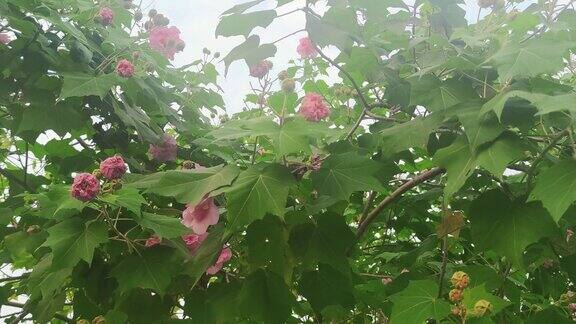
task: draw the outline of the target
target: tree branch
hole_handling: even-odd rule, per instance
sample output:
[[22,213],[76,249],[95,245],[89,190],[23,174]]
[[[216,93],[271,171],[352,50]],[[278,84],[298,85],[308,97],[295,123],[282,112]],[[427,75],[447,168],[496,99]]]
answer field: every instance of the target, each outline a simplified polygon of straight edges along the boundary
[[445,172],[445,170],[441,168],[434,168],[423,172],[416,176],[399,187],[387,197],[364,218],[360,223],[357,233],[357,237],[360,238],[366,231],[368,227],[380,213],[383,210],[390,204],[397,199],[403,195],[404,193],[420,184]]

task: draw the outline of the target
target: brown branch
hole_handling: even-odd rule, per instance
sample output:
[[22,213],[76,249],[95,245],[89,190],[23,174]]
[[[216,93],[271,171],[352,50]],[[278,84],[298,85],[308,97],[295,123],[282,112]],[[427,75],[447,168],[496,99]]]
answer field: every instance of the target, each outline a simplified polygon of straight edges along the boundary
[[0,278],[0,283],[4,282],[15,281],[21,280],[27,278],[28,278],[29,274],[27,273],[24,274],[20,276],[8,277],[4,278]]
[[[23,313],[17,318],[15,320],[17,321],[14,323],[17,323],[25,317],[28,313],[25,309],[26,308],[26,304],[16,302],[6,301],[7,302],[3,302],[3,305],[20,308],[23,309]],[[61,314],[56,313],[52,316],[56,319],[58,319],[67,323],[75,323],[77,322]]]
[[360,238],[366,231],[368,227],[375,219],[387,206],[400,197],[406,192],[420,184],[445,172],[445,170],[441,168],[434,168],[423,172],[417,175],[410,180],[403,184],[388,196],[363,219],[360,223],[357,233],[357,237]]

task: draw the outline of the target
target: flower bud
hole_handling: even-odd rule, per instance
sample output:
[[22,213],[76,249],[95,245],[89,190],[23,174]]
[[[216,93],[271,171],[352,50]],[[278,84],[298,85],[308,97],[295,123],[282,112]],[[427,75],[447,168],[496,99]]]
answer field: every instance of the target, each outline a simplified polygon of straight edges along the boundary
[[191,160],[187,160],[182,163],[182,168],[185,169],[194,169],[194,162],[190,161]]
[[289,76],[286,70],[281,71],[278,75],[278,79],[282,81],[288,78]]
[[492,310],[492,304],[486,300],[482,299],[475,303],[473,311],[475,316],[483,316],[490,313]]
[[106,320],[104,316],[100,315],[96,317],[92,320],[92,324],[102,324],[106,323]]
[[203,49],[203,53],[206,55],[210,55],[211,53],[211,52],[208,48],[204,47]]
[[289,78],[282,80],[282,90],[287,93],[292,93],[295,89],[295,83],[294,79],[290,78]]
[[134,19],[135,21],[139,21],[142,20],[143,16],[143,14],[139,9],[134,15]]
[[133,59],[136,60],[139,58],[140,58],[140,52],[138,51],[134,51],[132,54]]
[[216,59],[220,57],[220,52],[215,52],[214,54],[214,58],[216,58]]
[[454,302],[458,302],[462,300],[463,294],[462,296],[462,291],[458,289],[452,289],[449,293],[449,297],[450,301]]
[[451,282],[454,287],[459,289],[463,289],[467,287],[469,283],[469,277],[465,272],[461,271],[456,271],[453,275],[451,279]]
[[571,303],[568,305],[568,309],[571,311],[569,312],[576,313],[576,303]]
[[144,27],[146,30],[150,30],[154,27],[154,23],[151,21],[146,21],[144,25]]
[[151,9],[148,14],[148,15],[150,18],[154,18],[158,13],[157,10],[153,9]]
[[90,324],[90,322],[88,320],[84,319],[78,319],[80,320],[76,321],[76,324]]

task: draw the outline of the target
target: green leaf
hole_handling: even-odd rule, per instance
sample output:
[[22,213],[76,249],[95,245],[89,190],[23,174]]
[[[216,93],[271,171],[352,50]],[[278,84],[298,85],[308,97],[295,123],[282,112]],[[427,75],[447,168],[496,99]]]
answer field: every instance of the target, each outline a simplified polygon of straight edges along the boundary
[[288,276],[292,273],[290,266],[291,262],[288,243],[287,242],[287,232],[283,227],[279,218],[271,216],[254,222],[248,227],[246,232],[247,254],[247,260],[251,269],[265,268],[281,276]]
[[431,133],[437,128],[438,128],[443,119],[441,114],[432,113],[429,117],[421,118],[416,118],[404,123],[387,128],[386,128],[379,132],[381,137],[380,141],[385,155],[390,155],[412,148],[425,148],[428,142]]
[[239,302],[238,306],[242,313],[251,318],[260,322],[267,323],[284,323],[291,313],[292,306],[295,302],[295,298],[284,282],[281,277],[274,273],[263,270],[257,270],[249,275],[245,280],[238,296]]
[[466,309],[468,314],[474,317],[474,306],[478,300],[482,299],[488,301],[492,306],[491,310],[490,315],[491,316],[496,314],[506,307],[512,303],[487,292],[484,285],[480,285],[472,288],[465,289],[463,292],[463,300],[462,302]]
[[[160,175],[158,181],[149,186],[147,192],[155,193],[164,196],[174,197],[178,201],[182,203],[188,203],[193,205],[201,201],[204,196],[217,189],[230,185],[240,172],[238,168],[232,165],[223,165],[214,167],[202,169],[175,171],[168,171]],[[155,174],[151,177],[157,177]]]
[[174,249],[160,246],[157,246],[152,248],[146,249],[139,253],[133,253],[125,258],[115,267],[111,270],[111,276],[117,279],[120,291],[125,292],[137,288],[149,288],[162,295],[164,294],[173,277],[177,274],[180,269],[180,265],[175,258]]
[[44,245],[52,249],[53,255],[53,268],[57,269],[74,267],[81,259],[90,264],[96,247],[108,241],[107,228],[103,223],[97,222],[86,223],[84,219],[76,217],[61,222],[47,229],[49,235]]
[[530,201],[539,200],[549,212],[554,220],[558,222],[571,205],[576,201],[576,161],[570,160],[565,160],[541,172],[537,177],[535,186],[530,195]]
[[523,43],[515,42],[510,42],[506,43],[491,58],[498,70],[500,78],[505,81],[518,77],[531,77],[543,74],[555,73],[562,69],[564,65],[563,58],[570,48],[574,47],[574,43],[570,41],[546,38],[535,38]]
[[40,217],[51,219],[63,219],[79,213],[83,208],[85,204],[78,200],[70,196],[70,187],[67,185],[52,185],[49,191],[41,194],[32,195],[30,196],[38,201],[39,208],[36,214]]
[[537,115],[542,115],[558,111],[576,111],[576,94],[571,93],[551,96],[546,94],[534,93],[518,90],[514,90],[512,91],[500,93],[483,105],[481,112],[482,114],[491,110],[495,112],[500,119],[508,100],[515,98],[521,98],[531,102],[538,110]]
[[431,318],[439,322],[449,314],[452,306],[446,301],[437,298],[439,286],[434,282],[430,280],[419,280],[417,281],[411,281],[405,289],[389,297],[393,304],[391,313],[390,324],[417,323],[424,323]]
[[508,165],[512,162],[520,159],[525,156],[525,148],[522,142],[517,136],[507,135],[501,137],[493,143],[492,143],[487,147],[479,151],[477,157],[478,161],[478,165],[489,171],[496,177],[501,178]]
[[473,202],[468,213],[472,224],[472,235],[477,247],[482,250],[491,250],[504,256],[515,265],[521,268],[523,267],[523,252],[530,244],[535,243],[542,238],[552,236],[557,233],[557,227],[545,209],[538,203],[524,203],[517,201],[511,201],[501,192],[494,190],[485,193]]
[[120,207],[123,207],[132,212],[138,215],[140,214],[141,205],[146,203],[145,199],[139,192],[136,188],[127,187],[121,189],[117,191],[112,194],[107,194],[100,197],[101,200]]
[[235,230],[251,223],[252,221],[263,218],[266,213],[280,216],[284,215],[287,197],[290,186],[294,183],[294,179],[288,170],[283,166],[276,164],[270,165],[258,165],[252,166],[240,174],[230,189],[226,192],[228,212],[228,230]]
[[63,75],[64,81],[60,95],[60,100],[70,97],[81,97],[95,95],[103,98],[110,90],[114,86],[120,83],[119,77],[116,74],[113,73],[109,74],[104,74],[97,76],[82,74],[67,74]]
[[426,75],[423,77],[413,77],[411,80],[411,105],[421,105],[432,111],[444,110],[475,96],[473,89],[468,85],[470,84],[454,79],[449,79],[445,81],[441,81],[436,77],[430,75]]
[[347,256],[348,251],[355,241],[355,236],[352,232],[342,216],[328,213],[329,214],[322,214],[316,217],[316,224],[308,223],[296,226],[291,232],[289,241],[294,255],[300,259],[308,267],[313,267],[320,262],[329,265],[334,269],[345,275],[350,274],[350,268]]
[[151,213],[143,212],[141,217],[136,218],[137,223],[143,227],[153,230],[155,234],[157,234],[163,238],[173,238],[180,237],[185,234],[190,233],[190,229],[187,228],[182,224],[180,219],[172,217],[156,214]]
[[314,185],[320,195],[326,195],[343,200],[347,200],[353,192],[365,190],[382,190],[382,185],[375,176],[382,167],[379,163],[367,157],[351,152],[341,154],[333,154],[324,161],[320,170],[313,173],[311,177]]
[[82,113],[81,106],[81,101],[74,99],[59,102],[53,106],[39,105],[32,105],[22,109],[22,116],[17,128],[17,133],[21,134],[28,131],[33,131],[41,133],[46,130],[50,129],[63,136],[72,130],[80,129],[88,123],[85,122],[89,119]]
[[498,137],[505,129],[503,125],[501,125],[497,119],[495,114],[484,114],[480,112],[481,108],[481,103],[465,103],[461,108],[456,111],[459,120],[463,127],[469,142],[470,146],[474,149],[483,144],[492,141]]
[[246,40],[246,41],[237,46],[228,53],[223,59],[225,63],[225,74],[227,74],[229,66],[235,61],[243,59],[249,67],[267,58],[271,57],[275,55],[277,50],[275,45],[270,44],[266,44],[260,45],[260,38],[256,35],[250,35]]
[[242,13],[247,10],[256,5],[259,3],[263,2],[265,0],[254,0],[239,4],[238,4],[229,9],[225,11],[222,15],[237,14]]
[[255,27],[259,27],[266,28],[277,16],[275,10],[265,10],[263,11],[259,11],[247,13],[236,13],[222,17],[216,29],[216,36],[224,36],[226,37],[240,35],[247,37]]
[[324,264],[320,264],[317,271],[309,271],[303,273],[298,286],[299,291],[309,302],[314,310],[319,313],[327,307],[331,305],[339,305],[347,309],[351,309],[355,301],[352,284],[349,277],[339,272]]
[[445,200],[448,200],[461,188],[477,166],[477,162],[465,137],[461,136],[448,147],[438,150],[434,156],[434,159],[437,165],[446,169],[447,177],[446,185],[444,190],[445,196]]

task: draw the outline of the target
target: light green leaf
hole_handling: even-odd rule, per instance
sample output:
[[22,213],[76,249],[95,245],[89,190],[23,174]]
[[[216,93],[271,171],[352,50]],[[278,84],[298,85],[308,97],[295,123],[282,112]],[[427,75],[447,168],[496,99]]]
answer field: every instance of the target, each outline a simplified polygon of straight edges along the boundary
[[237,167],[230,165],[222,165],[214,167],[202,169],[175,171],[169,171],[162,174],[159,181],[148,187],[147,192],[155,193],[164,196],[174,197],[178,201],[182,203],[197,204],[207,194],[217,189],[230,185],[237,176],[240,171]]
[[81,97],[93,95],[99,96],[102,99],[112,87],[120,83],[119,77],[115,74],[111,73],[112,74],[105,74],[96,76],[85,74],[67,74],[63,75],[64,81],[62,89],[59,97],[61,100],[70,97]]
[[539,200],[550,213],[555,221],[559,221],[568,208],[576,201],[576,161],[570,160],[565,160],[541,172],[537,177],[535,186],[530,195],[530,201]]
[[505,170],[510,163],[524,157],[525,153],[524,145],[519,138],[511,135],[507,135],[501,137],[493,143],[478,152],[477,159],[478,165],[489,171],[496,177],[501,178]]
[[270,44],[266,44],[260,45],[260,38],[256,35],[250,35],[246,40],[246,41],[237,46],[228,53],[223,59],[225,63],[225,74],[227,74],[229,66],[235,61],[243,59],[249,67],[267,58],[274,56],[277,50],[275,45]]
[[81,259],[90,264],[95,250],[99,245],[108,242],[107,228],[103,223],[97,222],[86,223],[82,218],[77,217],[65,220],[47,229],[49,236],[43,245],[49,247],[54,255],[52,263],[54,269],[58,269],[74,267]]
[[405,289],[389,297],[393,304],[391,313],[390,324],[419,323],[425,323],[430,317],[439,322],[449,314],[452,306],[446,301],[437,298],[439,286],[433,281],[429,280],[420,280],[416,281],[411,281]]
[[480,112],[482,105],[476,102],[472,104],[468,102],[459,107],[463,108],[456,111],[458,118],[464,129],[470,145],[473,149],[477,149],[481,145],[497,138],[505,129],[496,118],[495,114],[484,114]]
[[449,200],[465,183],[468,178],[473,172],[477,165],[476,157],[473,154],[466,138],[461,136],[449,146],[438,150],[434,156],[434,159],[437,165],[446,169],[447,177],[446,185],[444,190],[445,196],[445,200]]
[[216,36],[224,36],[226,37],[240,35],[247,37],[255,27],[267,27],[277,16],[275,10],[265,10],[263,11],[259,11],[247,13],[236,13],[222,17],[216,29]]
[[498,70],[499,75],[502,80],[507,81],[516,77],[531,77],[543,74],[555,73],[562,69],[564,65],[563,58],[569,49],[576,45],[572,42],[558,39],[540,38],[534,38],[524,43],[512,42],[506,43],[493,55],[491,59]]
[[491,250],[504,256],[516,266],[523,268],[523,253],[528,245],[535,243],[542,238],[555,235],[557,228],[551,217],[541,205],[535,202],[525,203],[518,201],[512,202],[501,192],[493,190],[482,195],[472,203],[468,214],[472,223],[472,235],[477,247],[482,250]]
[[137,223],[144,227],[152,230],[162,238],[175,238],[190,233],[190,229],[187,228],[182,224],[180,219],[172,217],[156,214],[151,213],[143,212],[141,217],[136,218]]
[[421,118],[416,118],[404,123],[387,128],[379,132],[381,136],[381,143],[384,153],[388,155],[394,154],[410,148],[425,148],[428,142],[430,135],[441,123],[444,117],[440,114],[432,113],[429,117]]
[[101,200],[120,207],[123,207],[134,213],[138,215],[140,214],[140,209],[142,204],[146,204],[145,198],[139,193],[138,189],[131,187],[127,187],[119,190],[111,194],[102,195],[100,198]]
[[311,177],[314,185],[320,195],[326,195],[343,200],[347,200],[353,192],[365,190],[382,190],[382,185],[375,176],[382,167],[379,163],[367,157],[359,155],[353,152],[348,153],[332,155],[324,161],[320,170],[313,173]]
[[70,187],[67,185],[53,185],[49,191],[41,194],[31,195],[31,196],[38,201],[39,208],[36,212],[39,217],[51,219],[63,219],[67,217],[72,216],[80,212],[86,204],[70,196]]
[[499,118],[501,118],[502,113],[508,100],[514,98],[521,98],[531,102],[538,110],[537,115],[542,115],[558,111],[576,111],[576,94],[570,93],[552,96],[538,93],[534,93],[518,90],[514,90],[512,91],[500,93],[483,105],[481,113],[485,113],[491,110],[495,112]]
[[240,174],[230,189],[226,192],[228,211],[228,226],[229,230],[235,230],[251,223],[252,221],[263,218],[266,213],[283,216],[285,211],[285,207],[289,189],[294,184],[294,179],[288,170],[283,166],[276,164],[270,165],[258,165],[252,166]]

